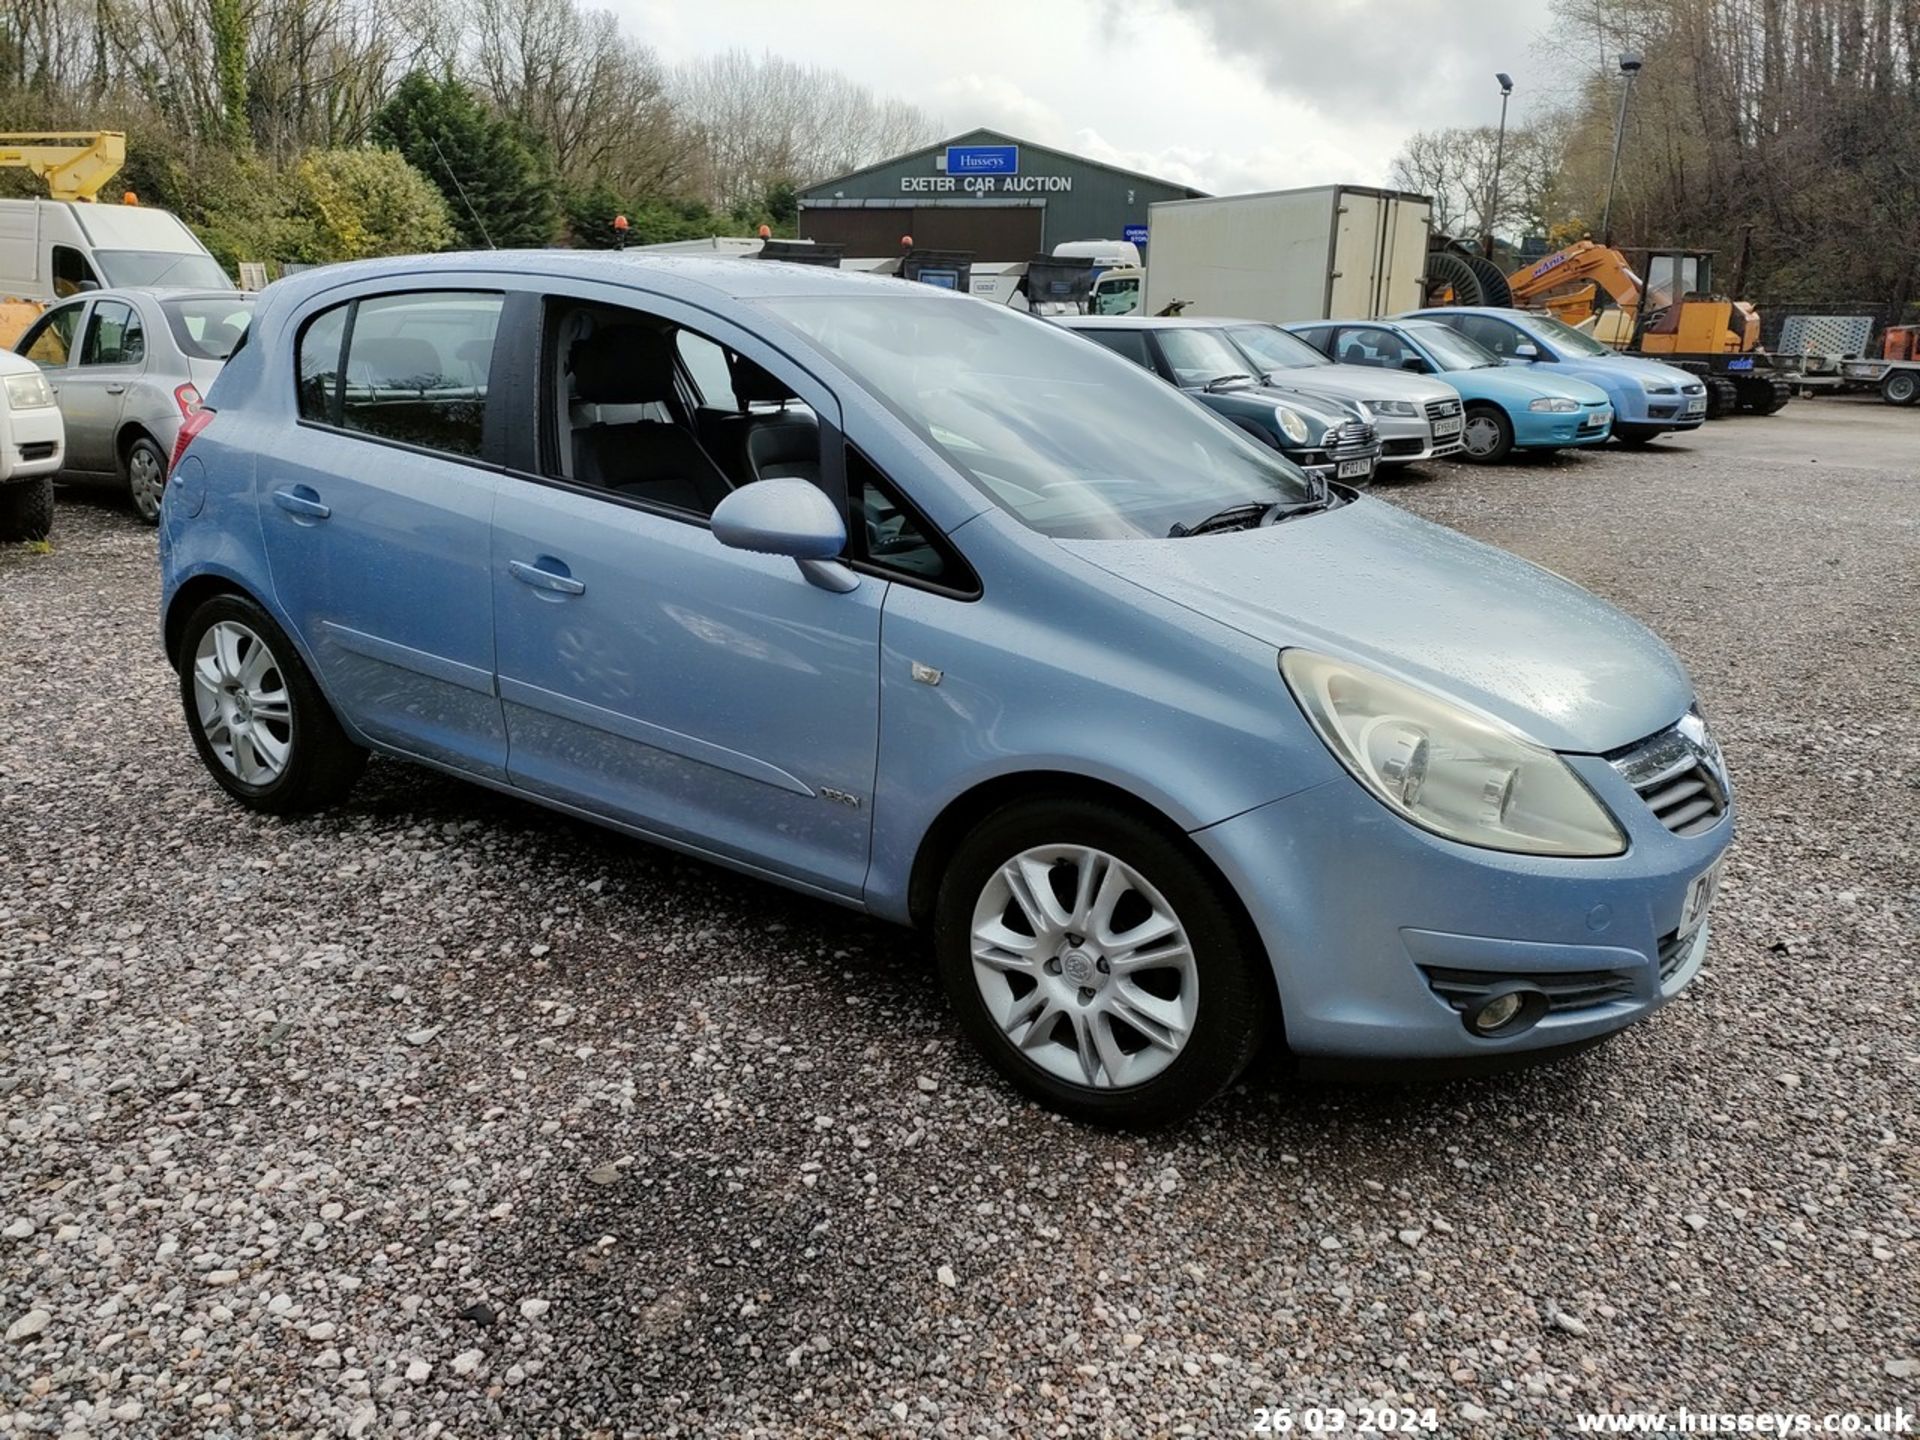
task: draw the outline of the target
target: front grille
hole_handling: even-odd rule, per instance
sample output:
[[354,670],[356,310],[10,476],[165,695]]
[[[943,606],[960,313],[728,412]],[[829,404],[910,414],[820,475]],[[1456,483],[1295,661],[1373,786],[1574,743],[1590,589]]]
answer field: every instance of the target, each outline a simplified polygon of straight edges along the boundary
[[1377,433],[1372,425],[1362,421],[1350,421],[1328,431],[1323,442],[1330,455],[1337,459],[1353,458],[1373,453],[1378,443]]
[[1682,723],[1606,758],[1640,795],[1668,831],[1681,835],[1698,835],[1711,829],[1727,811],[1727,788],[1719,751],[1696,714],[1691,714]]
[[1531,973],[1478,971],[1429,966],[1420,967],[1433,993],[1462,1014],[1498,987],[1520,982],[1546,994],[1550,1013],[1587,1009],[1635,997],[1634,977],[1626,971],[1608,970]]
[[22,461],[36,461],[51,458],[57,453],[57,442],[51,441],[23,443],[18,447]]
[[1460,415],[1462,409],[1461,402],[1457,400],[1439,400],[1426,403],[1425,412],[1429,421]]
[[1383,455],[1388,457],[1404,455],[1419,455],[1425,448],[1425,442],[1419,439],[1390,439],[1383,441]]
[[1665,937],[1660,943],[1658,950],[1658,964],[1660,979],[1663,986],[1671,982],[1683,967],[1690,951],[1695,937],[1691,934],[1683,938],[1676,932]]

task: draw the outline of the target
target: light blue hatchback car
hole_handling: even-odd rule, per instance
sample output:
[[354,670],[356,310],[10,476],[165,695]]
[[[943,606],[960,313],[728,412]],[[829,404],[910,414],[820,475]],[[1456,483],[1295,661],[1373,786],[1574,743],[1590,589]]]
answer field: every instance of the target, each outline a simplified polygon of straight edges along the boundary
[[1543,368],[1513,367],[1450,328],[1428,320],[1391,321],[1372,320],[1301,323],[1284,327],[1342,364],[1442,376],[1459,394],[1464,405],[1463,452],[1467,460],[1490,464],[1506,459],[1513,450],[1552,450],[1604,443],[1611,430],[1613,409],[1606,393],[1594,385]]
[[1546,369],[1596,385],[1606,393],[1615,411],[1613,437],[1628,446],[1642,445],[1661,436],[1695,430],[1707,419],[1707,395],[1704,380],[1686,371],[1647,357],[1623,354],[1542,312],[1490,307],[1443,307],[1414,312],[1400,318],[1429,320],[1444,324],[1515,366]]
[[1346,489],[1325,487],[1139,367],[1042,321],[922,285],[754,260],[505,252],[332,266],[275,284],[177,449],[162,513],[163,629],[193,742],[214,779],[244,805],[284,813],[340,800],[369,750],[412,760],[892,920],[926,927],[963,1027],[1014,1083],[1075,1117],[1142,1125],[1187,1114],[1230,1083],[1269,1035],[1307,1058],[1482,1060],[1590,1043],[1654,1011],[1696,974],[1733,813],[1725,771],[1679,662],[1636,622],[1546,571]]

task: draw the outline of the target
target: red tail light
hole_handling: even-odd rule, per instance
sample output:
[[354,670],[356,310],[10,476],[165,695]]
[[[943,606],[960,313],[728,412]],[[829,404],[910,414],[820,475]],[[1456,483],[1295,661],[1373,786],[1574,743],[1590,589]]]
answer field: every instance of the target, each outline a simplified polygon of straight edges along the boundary
[[[196,391],[194,408],[189,412],[183,400],[182,407],[184,418],[176,437],[168,468],[169,475],[176,469],[190,442],[210,424],[216,412],[199,403]],[[192,386],[181,386],[180,390],[191,390]],[[180,392],[176,390],[176,399],[180,399]]]
[[202,408],[203,401],[200,393],[192,383],[188,382],[176,387],[172,393],[183,419],[190,417]]

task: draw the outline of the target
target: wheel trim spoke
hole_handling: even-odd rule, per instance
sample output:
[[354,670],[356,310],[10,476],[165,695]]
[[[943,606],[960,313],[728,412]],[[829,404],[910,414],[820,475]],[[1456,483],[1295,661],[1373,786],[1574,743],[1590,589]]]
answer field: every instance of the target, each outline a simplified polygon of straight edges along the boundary
[[241,622],[221,619],[208,629],[198,641],[190,670],[192,709],[208,748],[224,770],[247,785],[269,785],[285,772],[293,751],[293,702],[273,653],[258,634]]

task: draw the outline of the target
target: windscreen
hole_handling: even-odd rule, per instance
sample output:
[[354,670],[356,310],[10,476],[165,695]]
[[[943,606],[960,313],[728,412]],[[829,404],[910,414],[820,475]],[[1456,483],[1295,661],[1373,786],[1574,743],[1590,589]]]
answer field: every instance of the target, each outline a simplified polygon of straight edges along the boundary
[[224,361],[237,348],[252,319],[251,298],[236,294],[222,297],[202,297],[164,301],[161,305],[178,348],[189,358]]
[[1574,356],[1586,358],[1595,358],[1614,355],[1616,352],[1606,345],[1550,316],[1533,315],[1528,317],[1528,324],[1544,338],[1558,348]]
[[204,253],[133,250],[95,250],[91,256],[107,286],[119,288],[232,288],[232,280],[212,257]]
[[1325,366],[1333,363],[1310,344],[1289,332],[1270,325],[1233,326],[1228,333],[1237,346],[1264,371]]
[[1440,323],[1430,322],[1410,322],[1405,327],[1407,335],[1424,349],[1442,371],[1459,371],[1502,365],[1500,357],[1469,338]]
[[1191,526],[1229,506],[1299,502],[1314,497],[1314,486],[1292,464],[1138,366],[1054,325],[976,301],[912,297],[804,297],[764,301],[765,307],[808,338],[999,506],[1042,533],[1061,538],[1166,537],[1175,525]]
[[1214,382],[1240,378],[1253,379],[1248,362],[1220,333],[1206,330],[1168,327],[1156,331],[1162,353],[1181,387],[1199,388]]

